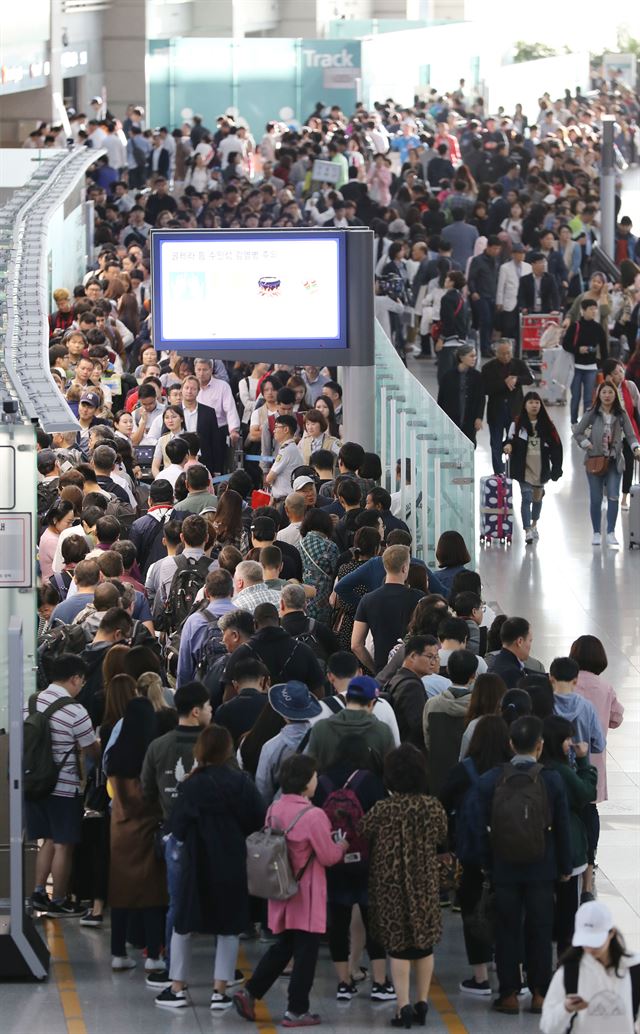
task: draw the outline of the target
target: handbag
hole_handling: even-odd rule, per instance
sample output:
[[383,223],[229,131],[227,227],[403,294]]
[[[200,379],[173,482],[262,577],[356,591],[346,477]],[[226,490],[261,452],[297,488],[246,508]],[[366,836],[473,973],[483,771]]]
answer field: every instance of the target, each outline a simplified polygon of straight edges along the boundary
[[484,879],[480,896],[471,912],[465,916],[465,925],[469,936],[485,943],[493,943],[495,936],[495,895],[487,878]]
[[101,766],[96,766],[88,776],[86,783],[84,805],[85,817],[91,818],[104,817],[109,811],[110,800],[106,785],[106,780]]
[[313,856],[313,851],[298,874],[292,873],[287,844],[287,836],[302,816],[312,808],[311,804],[301,810],[284,830],[267,825],[263,829],[248,836],[246,840],[247,854],[247,877],[249,894],[256,897],[272,900],[288,900],[297,893],[300,881]]
[[610,456],[595,456],[586,458],[585,468],[587,473],[602,477],[607,473]]

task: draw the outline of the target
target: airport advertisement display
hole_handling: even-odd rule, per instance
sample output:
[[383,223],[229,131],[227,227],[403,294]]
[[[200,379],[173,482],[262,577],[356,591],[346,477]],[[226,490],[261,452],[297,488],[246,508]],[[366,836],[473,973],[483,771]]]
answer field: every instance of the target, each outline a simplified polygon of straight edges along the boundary
[[156,348],[193,352],[255,352],[257,346],[273,350],[331,350],[348,348],[346,241],[344,231],[305,231],[152,231],[153,339]]

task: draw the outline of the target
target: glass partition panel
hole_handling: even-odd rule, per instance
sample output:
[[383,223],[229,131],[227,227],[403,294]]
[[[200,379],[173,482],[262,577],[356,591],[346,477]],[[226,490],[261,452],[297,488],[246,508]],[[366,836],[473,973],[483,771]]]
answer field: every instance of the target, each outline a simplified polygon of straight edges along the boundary
[[447,530],[458,530],[463,536],[473,560],[475,549],[475,509],[474,450],[472,444],[438,406],[435,399],[405,366],[380,325],[376,320],[375,337],[376,400],[376,447],[383,464],[383,484],[391,492],[401,492],[399,515],[409,524],[417,555],[429,564],[435,563],[435,548],[440,534]]

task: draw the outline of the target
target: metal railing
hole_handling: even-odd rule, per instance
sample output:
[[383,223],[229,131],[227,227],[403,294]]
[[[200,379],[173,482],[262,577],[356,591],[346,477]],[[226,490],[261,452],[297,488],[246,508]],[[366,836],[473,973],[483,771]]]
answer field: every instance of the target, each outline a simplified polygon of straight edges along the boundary
[[382,461],[382,485],[392,492],[400,491],[400,517],[406,521],[412,535],[415,553],[430,565],[434,563],[436,545],[441,532],[455,530],[461,533],[473,558],[475,546],[475,509],[474,450],[472,444],[438,406],[435,399],[404,365],[380,324],[376,322],[375,338],[376,408],[376,449]]

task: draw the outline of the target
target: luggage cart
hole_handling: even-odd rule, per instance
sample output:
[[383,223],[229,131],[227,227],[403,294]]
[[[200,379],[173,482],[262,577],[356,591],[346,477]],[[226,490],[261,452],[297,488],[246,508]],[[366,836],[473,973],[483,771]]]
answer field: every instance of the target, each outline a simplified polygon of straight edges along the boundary
[[560,322],[560,316],[556,314],[528,313],[520,315],[520,344],[521,356],[532,368],[538,385],[541,379],[543,360],[543,350],[539,344],[543,333],[550,327],[558,326]]

